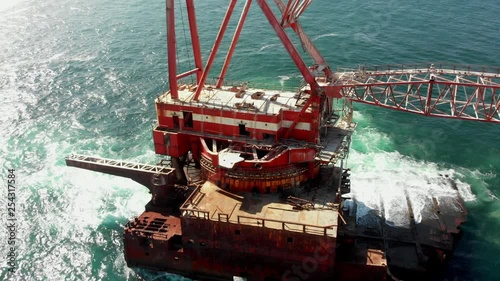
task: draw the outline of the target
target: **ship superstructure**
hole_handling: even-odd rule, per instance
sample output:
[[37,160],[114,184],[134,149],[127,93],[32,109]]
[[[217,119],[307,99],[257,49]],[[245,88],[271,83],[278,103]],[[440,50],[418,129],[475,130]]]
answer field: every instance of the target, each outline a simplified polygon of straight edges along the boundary
[[[218,80],[211,85],[206,82],[237,1],[230,2],[209,56],[204,65],[201,56],[194,1],[185,0],[195,68],[183,73],[177,73],[176,33],[174,0],[166,0],[170,90],[155,99],[158,124],[153,129],[155,153],[166,156],[168,160],[157,165],[147,165],[76,155],[69,156],[65,161],[69,165],[131,178],[149,188],[152,198],[144,213],[127,224],[124,233],[125,255],[128,265],[176,273],[205,280],[230,280],[235,276],[253,280],[329,280],[334,276],[339,280],[382,280],[410,272],[413,277],[423,276],[434,266],[441,264],[451,252],[466,212],[460,198],[445,203],[433,197],[423,210],[428,217],[416,222],[410,199],[403,203],[407,205],[409,226],[406,230],[386,225],[383,212],[378,215],[378,228],[359,225],[356,220],[356,203],[351,194],[349,172],[343,161],[348,154],[352,135],[356,125],[352,120],[352,101],[430,116],[475,120],[499,123],[500,71],[493,68],[448,67],[438,64],[361,67],[333,72],[304,31],[298,19],[310,4],[311,0],[275,0],[272,8],[266,0],[246,0]],[[259,6],[304,78],[296,91],[273,90],[254,87],[250,83],[230,84],[223,81],[250,7],[254,2]],[[287,27],[294,31],[307,54],[313,59],[313,65],[308,67],[286,32]],[[195,76],[195,83],[184,83],[183,78]],[[443,185],[455,186],[451,179],[443,179]]]

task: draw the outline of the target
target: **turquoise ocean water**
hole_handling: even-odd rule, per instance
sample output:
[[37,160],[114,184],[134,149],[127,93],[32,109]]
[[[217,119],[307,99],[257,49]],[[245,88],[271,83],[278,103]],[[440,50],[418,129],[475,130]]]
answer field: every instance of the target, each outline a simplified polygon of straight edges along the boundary
[[[164,1],[68,0],[0,0],[0,172],[1,178],[0,211],[3,226],[6,220],[7,202],[7,169],[16,169],[17,271],[9,276],[7,269],[7,230],[0,231],[0,280],[160,280],[183,280],[174,276],[160,276],[127,268],[122,253],[122,228],[129,218],[141,213],[149,197],[146,189],[131,181],[67,167],[64,163],[64,155],[77,153],[150,163],[159,161],[152,148],[151,125],[155,120],[154,98],[168,88],[167,80]],[[390,191],[387,187],[394,184],[412,186],[424,193],[433,191],[428,187],[439,174],[449,174],[456,180],[470,212],[463,237],[448,269],[446,280],[500,280],[500,132],[500,125],[428,118],[355,104],[355,118],[359,125],[348,162],[353,170],[353,189],[363,191],[372,188],[380,195]],[[354,67],[360,64],[410,63],[431,61],[500,66],[500,4],[493,0],[466,1],[462,0],[370,1],[350,0],[336,1],[316,0],[302,17],[304,27],[333,68],[343,66]],[[232,63],[228,79],[263,83],[272,86],[293,86],[301,79],[298,72],[260,12],[253,7]],[[228,1],[197,0],[203,54],[206,58]],[[189,61],[184,40],[179,38],[180,64],[187,70]],[[184,32],[179,24],[179,36]],[[212,76],[218,75],[216,67]]]

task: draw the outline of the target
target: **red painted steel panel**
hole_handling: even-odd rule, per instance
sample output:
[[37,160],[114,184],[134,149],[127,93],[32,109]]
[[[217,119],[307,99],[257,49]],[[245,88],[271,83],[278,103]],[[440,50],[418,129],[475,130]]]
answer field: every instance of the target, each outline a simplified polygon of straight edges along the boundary
[[302,149],[295,149],[290,151],[290,162],[292,163],[296,163],[309,162],[314,161],[314,159],[316,154],[316,150],[312,148],[306,148]]
[[169,138],[170,142],[170,144],[166,143],[167,151],[168,149],[168,153],[167,155],[174,157],[179,157],[183,156],[189,151],[190,147],[189,137],[188,135],[172,132],[166,132],[166,134]]
[[198,100],[200,94],[204,86],[209,73],[213,63],[219,47],[222,41],[225,32],[232,14],[237,0],[231,0],[222,23],[215,41],[204,69],[203,70],[199,83],[193,99]]
[[166,8],[167,14],[166,18],[167,22],[167,44],[168,66],[169,80],[171,95],[173,99],[178,99],[177,80],[176,76],[177,72],[176,49],[175,21],[174,0],[166,0]]

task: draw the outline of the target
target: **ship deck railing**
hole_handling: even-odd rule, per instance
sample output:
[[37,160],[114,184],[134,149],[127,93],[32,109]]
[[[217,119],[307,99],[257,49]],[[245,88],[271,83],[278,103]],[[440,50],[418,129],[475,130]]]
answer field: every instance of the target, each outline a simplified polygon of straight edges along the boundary
[[181,208],[181,218],[210,220],[225,223],[232,223],[242,225],[251,225],[260,227],[264,227],[272,229],[279,229],[289,231],[305,233],[323,236],[335,236],[335,229],[337,225],[320,226],[287,221],[248,216],[238,215],[236,221],[228,219],[230,214],[218,213],[215,219],[211,218],[209,211],[200,210],[189,208]]
[[209,220],[209,213],[208,211],[200,210],[189,208],[181,208],[181,211],[182,217],[198,218],[205,219]]
[[[272,223],[276,223],[281,225],[281,230],[294,231],[298,232],[314,234],[326,236],[329,234],[327,230],[333,230],[337,225],[322,226],[306,224],[272,219],[268,219],[256,217],[237,215],[237,223],[239,224],[252,225],[256,225],[262,227],[267,227],[271,228],[276,229],[276,227],[268,227]],[[246,222],[242,221],[246,220]]]
[[336,236],[336,229],[337,225],[328,225],[324,226],[307,224],[282,220],[240,215],[236,215],[236,219],[234,219],[233,214],[228,214],[220,212],[215,212],[211,215],[209,211],[197,209],[197,205],[205,195],[200,191],[201,187],[196,187],[180,209],[181,213],[181,218],[188,219],[199,219],[215,221],[223,223],[230,223],[242,225],[251,225],[255,226],[281,230],[305,233],[323,236]]

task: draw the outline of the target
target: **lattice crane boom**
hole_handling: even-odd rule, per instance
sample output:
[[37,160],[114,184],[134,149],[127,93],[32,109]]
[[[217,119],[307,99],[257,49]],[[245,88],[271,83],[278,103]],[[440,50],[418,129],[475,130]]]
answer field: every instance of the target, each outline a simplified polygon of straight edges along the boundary
[[431,64],[384,66],[363,67],[353,70],[343,70],[336,73],[336,80],[331,87],[335,88],[333,96],[346,98],[353,101],[406,112],[429,116],[500,123],[500,68],[495,68]]

